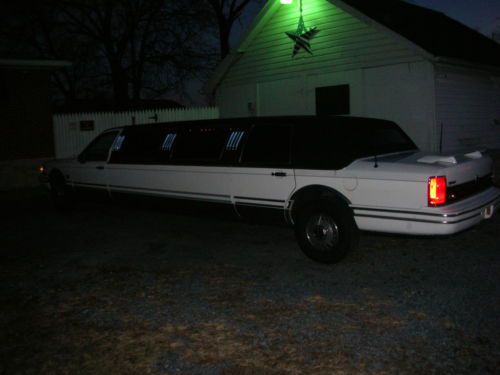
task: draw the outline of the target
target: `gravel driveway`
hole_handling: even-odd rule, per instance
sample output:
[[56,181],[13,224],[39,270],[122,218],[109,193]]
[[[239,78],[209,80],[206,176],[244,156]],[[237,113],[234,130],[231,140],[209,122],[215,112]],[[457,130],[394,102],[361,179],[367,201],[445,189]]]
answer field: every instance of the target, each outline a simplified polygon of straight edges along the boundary
[[363,234],[358,249],[340,264],[329,266],[314,263],[302,255],[289,228],[241,223],[207,215],[181,214],[150,207],[124,206],[111,203],[87,204],[63,215],[52,208],[41,189],[2,193],[3,223],[0,228],[0,307],[0,374],[190,374],[194,375],[361,374],[499,374],[500,369],[500,215],[467,232],[448,238],[413,238]]

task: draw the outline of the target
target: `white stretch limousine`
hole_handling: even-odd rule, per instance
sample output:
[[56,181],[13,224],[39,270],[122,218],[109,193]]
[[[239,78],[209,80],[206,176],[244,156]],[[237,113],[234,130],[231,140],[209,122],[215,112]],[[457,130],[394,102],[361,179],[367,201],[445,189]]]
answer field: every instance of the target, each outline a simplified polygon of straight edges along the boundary
[[396,124],[387,121],[350,117],[272,117],[268,118],[230,119],[134,126],[111,129],[101,133],[76,159],[51,161],[44,166],[41,178],[50,189],[56,206],[65,208],[74,192],[81,189],[100,190],[111,196],[120,193],[127,193],[219,203],[233,208],[237,215],[242,216],[264,210],[276,214],[294,227],[299,245],[308,257],[327,263],[339,261],[356,243],[358,229],[373,231],[417,235],[446,235],[462,231],[492,216],[500,204],[500,190],[493,186],[492,160],[480,152],[448,156],[423,154]]

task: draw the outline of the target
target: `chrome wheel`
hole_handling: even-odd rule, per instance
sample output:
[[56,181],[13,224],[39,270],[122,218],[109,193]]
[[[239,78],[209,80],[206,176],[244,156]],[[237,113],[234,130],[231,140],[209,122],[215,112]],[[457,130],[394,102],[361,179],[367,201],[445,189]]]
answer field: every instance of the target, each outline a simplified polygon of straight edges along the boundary
[[310,245],[314,248],[321,251],[329,251],[337,245],[339,241],[339,230],[337,225],[332,217],[326,214],[315,214],[308,219],[306,226],[306,237]]

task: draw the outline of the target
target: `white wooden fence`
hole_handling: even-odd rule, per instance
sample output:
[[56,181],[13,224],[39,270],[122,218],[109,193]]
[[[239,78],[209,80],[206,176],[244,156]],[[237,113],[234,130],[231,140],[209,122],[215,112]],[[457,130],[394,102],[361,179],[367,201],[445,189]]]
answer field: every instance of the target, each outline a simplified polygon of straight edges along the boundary
[[107,129],[127,125],[136,125],[167,122],[209,119],[215,119],[219,118],[219,111],[217,107],[199,107],[197,108],[175,109],[158,109],[138,111],[116,112],[79,113],[63,114],[56,114],[53,118],[54,130],[55,152],[57,158],[73,157],[79,154],[88,143],[100,133]]

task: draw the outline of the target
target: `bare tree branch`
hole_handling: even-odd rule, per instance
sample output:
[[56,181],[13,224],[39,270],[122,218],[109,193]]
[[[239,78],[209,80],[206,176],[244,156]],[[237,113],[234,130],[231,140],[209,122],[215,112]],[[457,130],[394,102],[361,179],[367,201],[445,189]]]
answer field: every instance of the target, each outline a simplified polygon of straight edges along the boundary
[[219,37],[220,53],[222,59],[230,52],[230,35],[235,21],[239,19],[247,6],[253,1],[259,2],[259,0],[230,0],[229,4],[227,0],[205,0],[211,8],[214,14],[218,24]]

